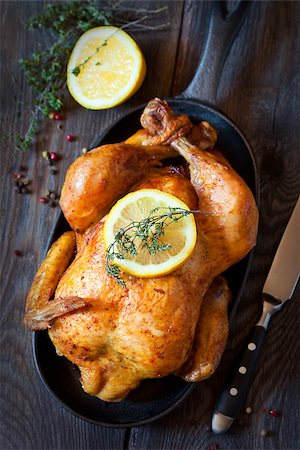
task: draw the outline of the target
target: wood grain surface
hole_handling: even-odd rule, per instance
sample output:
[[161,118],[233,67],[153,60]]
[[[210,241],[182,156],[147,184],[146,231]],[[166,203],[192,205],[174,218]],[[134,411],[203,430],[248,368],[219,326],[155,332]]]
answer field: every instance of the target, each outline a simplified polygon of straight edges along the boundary
[[[17,60],[29,56],[34,50],[48,42],[46,31],[32,32],[25,30],[24,21],[43,8],[44,1],[0,1],[1,89],[1,207],[0,211],[1,229],[1,383],[0,406],[1,422],[0,449],[8,449],[206,449],[215,443],[219,449],[300,449],[300,290],[298,286],[293,298],[272,321],[263,354],[246,403],[253,409],[252,415],[241,412],[239,419],[225,436],[215,436],[209,430],[211,416],[216,400],[239,350],[258,315],[261,307],[261,290],[277,246],[300,192],[299,104],[300,72],[300,2],[253,2],[243,25],[231,48],[222,71],[216,105],[236,122],[251,143],[259,171],[261,188],[259,236],[245,292],[231,327],[230,340],[217,373],[210,379],[198,384],[191,397],[169,415],[150,425],[125,430],[104,428],[83,421],[64,410],[45,390],[34,366],[31,345],[31,335],[22,324],[26,296],[36,270],[41,261],[48,238],[59,211],[40,204],[38,199],[47,188],[60,191],[67,167],[80,154],[82,147],[90,147],[97,136],[113,121],[132,108],[156,96],[167,97],[181,93],[192,79],[202,51],[208,27],[208,20],[213,2],[187,1],[140,1],[125,3],[136,8],[169,7],[163,20],[171,22],[165,30],[133,34],[145,54],[148,68],[147,77],[141,89],[126,103],[110,110],[97,112],[84,110],[67,95],[62,132],[58,130],[55,121],[43,120],[34,144],[26,154],[19,153],[13,158],[16,133],[26,131],[33,103],[33,94],[26,84]],[[27,177],[32,180],[30,196],[14,193],[12,175],[21,165],[27,166]],[[58,175],[52,175],[41,155],[42,150],[56,150],[63,156],[58,165]],[[262,409],[274,407],[281,411],[280,417],[273,418]],[[68,132],[77,138],[70,144],[65,138]],[[261,429],[269,430],[268,437],[261,436]],[[20,258],[13,253],[16,249],[23,253]]]

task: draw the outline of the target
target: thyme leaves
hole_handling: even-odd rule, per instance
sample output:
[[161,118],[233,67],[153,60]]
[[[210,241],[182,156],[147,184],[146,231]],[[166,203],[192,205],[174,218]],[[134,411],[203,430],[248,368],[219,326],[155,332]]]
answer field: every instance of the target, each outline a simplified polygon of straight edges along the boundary
[[[194,211],[181,208],[167,207],[157,207],[152,209],[146,217],[139,221],[131,221],[128,225],[123,228],[119,228],[115,236],[115,240],[110,244],[106,250],[106,272],[116,280],[122,287],[126,287],[126,283],[121,277],[121,271],[118,265],[117,260],[125,259],[129,255],[136,257],[140,251],[145,248],[151,256],[168,250],[172,247],[169,243],[163,243],[161,240],[165,233],[164,231],[167,226],[189,215],[201,211]],[[160,210],[162,214],[157,214]]]

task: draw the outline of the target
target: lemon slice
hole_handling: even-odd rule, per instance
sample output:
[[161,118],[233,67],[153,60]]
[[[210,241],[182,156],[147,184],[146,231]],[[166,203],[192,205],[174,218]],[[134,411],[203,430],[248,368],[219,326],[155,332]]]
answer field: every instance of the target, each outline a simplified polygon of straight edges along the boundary
[[67,83],[70,93],[77,102],[86,108],[96,110],[110,108],[119,104],[126,100],[138,90],[144,79],[146,72],[146,64],[142,53],[140,49],[133,39],[125,32],[117,27],[109,26],[103,26],[101,27],[93,28],[84,33],[77,42],[73,50],[68,63],[67,72]]
[[[158,244],[170,247],[166,250],[149,252],[140,238],[136,237],[134,241],[136,248],[136,255],[122,251],[120,244],[116,239],[116,235],[120,229],[123,229],[134,222],[139,222],[151,215],[159,216],[170,212],[170,208],[174,208],[182,210],[189,210],[188,206],[180,200],[174,196],[154,189],[143,189],[128,194],[117,202],[113,207],[107,217],[104,228],[104,238],[106,250],[109,251],[110,246],[114,243],[114,253],[121,253],[125,259],[114,259],[113,262],[117,264],[122,271],[138,277],[152,277],[165,275],[173,271],[185,262],[192,252],[196,243],[197,234],[195,220],[192,213],[180,218],[176,222],[172,218],[166,219],[167,226],[163,228],[164,234],[158,238]],[[127,232],[127,236],[131,237],[136,234],[136,229],[132,229]],[[150,238],[155,232],[155,225],[151,225],[149,234]],[[159,207],[159,209],[151,213],[152,209]]]

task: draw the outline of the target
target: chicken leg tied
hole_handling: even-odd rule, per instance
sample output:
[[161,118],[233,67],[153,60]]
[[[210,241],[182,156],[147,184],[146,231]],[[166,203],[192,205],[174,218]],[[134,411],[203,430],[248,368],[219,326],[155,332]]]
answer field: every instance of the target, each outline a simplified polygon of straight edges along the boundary
[[[194,145],[184,136],[184,130],[189,129],[186,123],[182,129],[182,119],[180,115],[177,125],[177,132],[175,124],[176,117],[165,101],[156,99],[149,102],[141,118],[141,123],[153,137],[157,145],[163,144],[166,139],[185,159],[189,165],[191,181],[199,200],[199,208],[207,217],[207,221],[201,214],[196,217],[204,234],[209,239],[208,246],[211,260],[218,259],[218,266],[214,268],[216,276],[243,258],[256,243],[258,220],[258,212],[253,195],[246,184],[227,162],[210,152],[204,151]],[[168,126],[169,120],[172,124],[171,130],[175,138],[170,137]]]

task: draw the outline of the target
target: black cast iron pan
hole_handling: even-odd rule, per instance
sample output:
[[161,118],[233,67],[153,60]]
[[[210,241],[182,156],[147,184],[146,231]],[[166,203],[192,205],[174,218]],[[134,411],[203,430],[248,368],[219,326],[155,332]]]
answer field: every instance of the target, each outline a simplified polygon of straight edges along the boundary
[[[118,403],[106,403],[85,393],[81,388],[78,369],[63,357],[57,356],[46,330],[33,333],[33,349],[36,367],[44,384],[50,392],[63,406],[76,415],[95,424],[112,427],[126,427],[142,425],[156,420],[171,411],[191,393],[196,384],[187,383],[178,377],[170,376],[157,380],[146,380],[124,400]],[[249,7],[248,2],[234,2],[235,10],[229,11],[227,2],[211,2],[211,13],[207,38],[204,52],[194,78],[187,89],[180,96],[167,100],[174,112],[187,114],[194,123],[205,120],[211,123],[218,131],[218,147],[251,189],[258,202],[258,178],[251,149],[242,133],[231,120],[211,105],[215,101],[220,71],[231,44],[245,18]],[[140,117],[145,105],[142,105],[119,119],[101,134],[91,148],[107,143],[121,142],[140,128]],[[228,271],[226,275],[232,290],[234,299],[230,316],[233,317],[240,299],[249,269],[251,253],[246,258]],[[49,242],[48,248],[69,227],[61,214]]]

